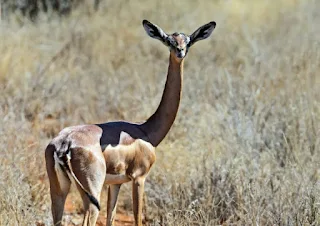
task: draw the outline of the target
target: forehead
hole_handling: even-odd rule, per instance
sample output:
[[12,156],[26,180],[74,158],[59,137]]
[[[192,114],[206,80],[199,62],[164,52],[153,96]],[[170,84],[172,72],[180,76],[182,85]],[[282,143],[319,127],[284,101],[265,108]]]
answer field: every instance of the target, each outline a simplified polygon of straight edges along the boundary
[[186,45],[189,41],[189,37],[186,35],[182,33],[172,33],[174,34],[170,35],[170,40],[171,44],[175,45],[182,46]]

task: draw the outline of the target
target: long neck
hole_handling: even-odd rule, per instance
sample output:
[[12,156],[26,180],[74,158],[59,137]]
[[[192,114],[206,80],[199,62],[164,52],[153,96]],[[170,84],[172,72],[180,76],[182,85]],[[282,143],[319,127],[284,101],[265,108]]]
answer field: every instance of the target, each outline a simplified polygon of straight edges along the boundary
[[155,147],[162,141],[170,129],[176,117],[179,106],[181,95],[182,84],[183,76],[183,59],[177,59],[172,51],[169,58],[169,64],[167,78],[164,90],[160,104],[155,112],[146,122],[141,125],[141,128],[147,135],[151,144]]

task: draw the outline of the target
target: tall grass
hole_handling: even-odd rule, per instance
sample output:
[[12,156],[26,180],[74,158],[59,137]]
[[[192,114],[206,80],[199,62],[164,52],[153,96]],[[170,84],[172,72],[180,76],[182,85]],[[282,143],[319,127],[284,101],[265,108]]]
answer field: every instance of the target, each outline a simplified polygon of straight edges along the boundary
[[[14,15],[7,21],[2,21],[0,27],[0,154],[0,225],[34,225],[39,222],[45,225],[51,225],[50,200],[44,160],[44,148],[53,136],[66,126],[87,123],[96,123],[114,120],[142,121],[152,114],[160,100],[165,81],[169,52],[161,43],[147,37],[140,23],[145,18],[159,25],[168,32],[181,31],[189,34],[199,26],[212,20],[217,21],[217,27],[209,41],[200,42],[191,49],[185,63],[185,79],[181,106],[174,126],[157,150],[157,161],[147,181],[145,217],[150,225],[320,225],[319,211],[320,115],[320,2],[316,0],[242,1],[128,1],[102,1],[100,10],[95,14],[90,7],[79,7],[64,19],[40,14],[35,24]],[[119,208],[131,211],[129,186],[123,186]],[[81,206],[80,197],[73,190],[74,206]],[[106,203],[102,201],[103,208],[100,215],[105,215]]]

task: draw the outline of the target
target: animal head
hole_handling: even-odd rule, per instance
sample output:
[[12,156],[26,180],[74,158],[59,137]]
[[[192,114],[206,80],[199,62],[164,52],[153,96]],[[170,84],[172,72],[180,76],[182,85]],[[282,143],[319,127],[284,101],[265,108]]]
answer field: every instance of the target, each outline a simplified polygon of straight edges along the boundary
[[175,56],[180,59],[183,59],[187,54],[189,49],[192,45],[198,41],[205,39],[209,37],[213,31],[216,25],[214,21],[208,23],[200,27],[194,32],[190,36],[183,33],[178,33],[176,32],[172,34],[167,34],[158,26],[144,19],[142,23],[145,30],[150,37],[160,40],[164,45],[168,46],[170,51],[175,53]]

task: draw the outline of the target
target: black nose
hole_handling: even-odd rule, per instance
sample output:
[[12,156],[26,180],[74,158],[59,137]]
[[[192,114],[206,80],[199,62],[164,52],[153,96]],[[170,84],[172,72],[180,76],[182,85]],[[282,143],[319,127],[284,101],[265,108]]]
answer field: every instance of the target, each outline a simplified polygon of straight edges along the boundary
[[178,58],[183,58],[185,56],[182,51],[181,52],[177,52],[177,54],[176,54]]

